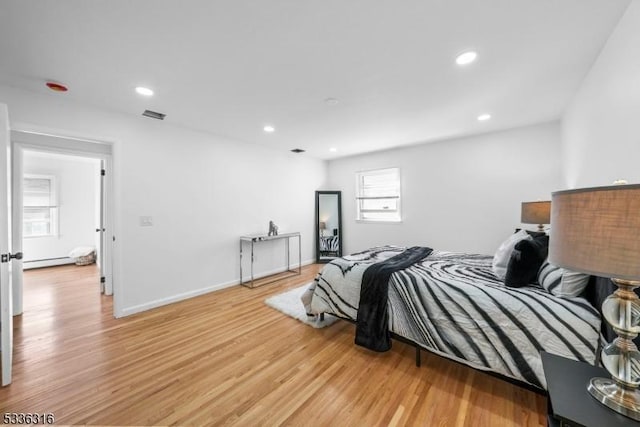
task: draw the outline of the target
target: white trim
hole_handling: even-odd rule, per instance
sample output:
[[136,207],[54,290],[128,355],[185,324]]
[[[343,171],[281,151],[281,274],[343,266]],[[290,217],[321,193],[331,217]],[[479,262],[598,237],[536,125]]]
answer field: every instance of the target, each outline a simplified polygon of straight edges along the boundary
[[[149,310],[202,295],[234,286],[240,285],[239,278],[230,281],[218,284],[212,286],[191,291],[167,297],[155,300],[145,303],[125,308],[116,313],[116,317],[123,317]],[[281,268],[272,271],[260,273],[260,276],[253,276],[256,278],[265,277],[269,275],[283,272]],[[302,266],[309,265],[315,263],[315,259],[302,261]],[[298,267],[297,263],[291,265],[291,268]]]
[[61,258],[45,260],[38,260],[23,262],[23,270],[26,270],[39,268],[56,266],[74,264],[76,260],[66,257]]
[[[123,293],[120,280],[116,279],[119,275],[119,252],[114,240],[118,230],[115,220],[115,214],[116,210],[114,193],[115,189],[114,182],[113,159],[115,149],[113,141],[100,141],[61,136],[25,130],[11,130],[11,144],[14,151],[14,164],[19,167],[14,167],[14,174],[18,172],[22,173],[22,162],[19,158],[24,150],[36,151],[50,153],[65,154],[74,156],[94,158],[104,160],[106,173],[105,186],[105,200],[104,207],[105,213],[104,224],[106,231],[106,241],[112,243],[105,245],[104,258],[105,294],[109,295],[114,294],[113,307],[114,317],[118,317],[119,309]],[[18,204],[14,199],[14,215],[21,210],[16,207],[22,205],[22,200]],[[19,273],[14,274],[14,281],[17,275],[22,279],[22,265]],[[17,248],[23,246],[20,238],[18,242]],[[14,191],[21,198],[21,191]],[[115,282],[117,292],[113,291]],[[22,225],[21,217],[18,224]],[[13,187],[17,187],[14,181]]]
[[122,309],[120,312],[115,314],[117,318],[126,316],[156,308],[173,303],[199,296],[239,284],[239,280],[235,279],[236,280],[215,285],[209,287],[183,293],[155,300],[145,303]]
[[403,220],[401,219],[385,220],[381,220],[361,219],[357,219],[356,217],[355,221],[356,223],[371,224],[399,224],[403,222]]
[[[0,345],[1,385],[5,386],[11,383],[12,379],[13,351],[13,321],[12,273],[9,266],[14,262],[0,263],[0,324]],[[0,166],[0,172],[0,253],[5,254],[15,252],[15,248],[11,247],[9,222],[9,204],[9,192],[12,178],[9,174],[11,162],[11,150],[8,108],[6,104],[0,103]]]
[[[258,280],[258,279],[273,275],[286,272],[286,266],[282,266],[282,267],[274,269],[268,271],[264,271],[256,274],[254,272],[254,280]],[[302,261],[301,266],[309,265],[315,263],[315,259],[311,259],[313,260],[308,260]],[[298,263],[292,263],[289,268],[293,269],[298,267]],[[239,285],[239,279],[238,282]]]
[[14,129],[11,132],[11,142],[19,142],[34,149],[39,151],[65,153],[73,155],[80,155],[84,157],[91,157],[102,158],[102,155],[111,155],[113,151],[112,146],[110,142],[76,138],[24,130]]

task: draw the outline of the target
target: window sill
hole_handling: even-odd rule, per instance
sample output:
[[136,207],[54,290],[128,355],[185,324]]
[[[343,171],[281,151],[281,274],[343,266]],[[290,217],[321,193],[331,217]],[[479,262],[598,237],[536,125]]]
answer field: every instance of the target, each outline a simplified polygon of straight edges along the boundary
[[404,221],[400,220],[363,220],[355,219],[356,223],[369,224],[400,224]]

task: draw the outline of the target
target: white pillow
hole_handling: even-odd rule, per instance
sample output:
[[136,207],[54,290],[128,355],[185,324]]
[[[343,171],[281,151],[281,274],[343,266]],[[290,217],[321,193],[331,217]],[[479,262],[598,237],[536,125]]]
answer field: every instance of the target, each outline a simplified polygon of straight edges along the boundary
[[582,294],[588,283],[590,276],[587,274],[576,272],[558,267],[545,260],[538,273],[538,283],[546,290],[554,295],[564,297],[576,297]]
[[495,253],[492,264],[492,268],[494,273],[500,280],[504,280],[506,273],[509,260],[515,246],[520,240],[532,240],[533,238],[524,230],[520,230],[520,231],[509,236],[500,246]]
[[71,251],[68,255],[68,257],[72,258],[76,258],[84,256],[88,256],[90,254],[95,251],[95,247],[85,246],[80,246],[82,247],[77,247]]
[[563,269],[563,274],[560,287],[555,294],[559,296],[568,297],[576,297],[583,293],[588,284],[590,277],[588,274]]

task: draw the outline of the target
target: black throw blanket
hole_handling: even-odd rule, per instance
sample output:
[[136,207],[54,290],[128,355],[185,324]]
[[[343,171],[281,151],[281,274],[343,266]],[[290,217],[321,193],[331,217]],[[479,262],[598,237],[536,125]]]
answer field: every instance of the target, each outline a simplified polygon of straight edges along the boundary
[[373,264],[365,270],[363,274],[360,295],[360,301],[357,314],[355,344],[380,352],[386,351],[391,348],[391,339],[388,324],[388,287],[390,278],[393,273],[406,268],[428,256],[432,252],[431,248],[417,246],[409,248],[401,253],[381,262]]

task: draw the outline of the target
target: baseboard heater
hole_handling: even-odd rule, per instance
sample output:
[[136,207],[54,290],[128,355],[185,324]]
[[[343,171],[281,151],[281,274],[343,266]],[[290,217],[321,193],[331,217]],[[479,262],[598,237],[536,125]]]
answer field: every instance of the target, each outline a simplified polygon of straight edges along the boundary
[[73,258],[65,257],[59,257],[57,258],[52,258],[36,260],[23,261],[23,269],[28,270],[26,269],[31,269],[63,265],[76,263]]

